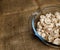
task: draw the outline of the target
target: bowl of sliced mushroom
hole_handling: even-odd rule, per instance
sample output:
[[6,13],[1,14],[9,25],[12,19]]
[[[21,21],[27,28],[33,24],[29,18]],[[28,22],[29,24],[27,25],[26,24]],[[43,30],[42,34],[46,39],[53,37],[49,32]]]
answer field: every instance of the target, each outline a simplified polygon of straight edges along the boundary
[[34,33],[43,43],[57,48],[60,48],[60,5],[58,4],[59,5],[54,5],[42,6],[43,7],[39,9],[34,13],[33,13],[32,26]]

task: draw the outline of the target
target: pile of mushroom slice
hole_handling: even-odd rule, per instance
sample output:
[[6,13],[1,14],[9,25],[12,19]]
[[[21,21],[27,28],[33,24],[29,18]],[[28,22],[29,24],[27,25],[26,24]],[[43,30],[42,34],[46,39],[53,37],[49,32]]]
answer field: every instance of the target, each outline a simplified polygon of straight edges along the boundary
[[43,38],[49,42],[54,43],[52,44],[60,45],[60,12],[55,12],[54,14],[50,13],[48,13],[44,15],[40,15],[39,21],[37,23],[37,28],[36,28],[39,35],[43,37]]

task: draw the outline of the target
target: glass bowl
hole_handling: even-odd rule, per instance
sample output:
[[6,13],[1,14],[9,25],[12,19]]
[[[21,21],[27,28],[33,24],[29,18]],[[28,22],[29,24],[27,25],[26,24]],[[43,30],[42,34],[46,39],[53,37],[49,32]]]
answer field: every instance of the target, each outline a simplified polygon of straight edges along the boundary
[[45,44],[56,48],[60,48],[60,45],[52,44],[54,43],[49,42],[42,38],[42,36],[40,36],[36,30],[36,25],[39,19],[39,15],[49,13],[51,12],[52,13],[58,12],[56,11],[60,12],[60,5],[58,4],[54,4],[56,5],[47,5],[40,7],[42,8],[37,9],[37,11],[31,15],[33,16],[32,20],[32,28],[34,32],[35,35]]

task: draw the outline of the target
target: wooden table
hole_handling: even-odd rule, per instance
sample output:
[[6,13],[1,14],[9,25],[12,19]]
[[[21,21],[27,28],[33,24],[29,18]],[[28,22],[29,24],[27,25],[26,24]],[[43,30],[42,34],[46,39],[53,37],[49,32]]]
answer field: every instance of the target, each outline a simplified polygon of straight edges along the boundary
[[34,35],[31,25],[31,21],[32,17],[31,14],[36,11],[37,8],[41,6],[47,4],[45,5],[52,4],[59,4],[60,2],[60,0],[1,0],[0,3],[1,3],[0,6],[0,50],[60,50],[60,49],[53,48],[45,45],[36,37]]

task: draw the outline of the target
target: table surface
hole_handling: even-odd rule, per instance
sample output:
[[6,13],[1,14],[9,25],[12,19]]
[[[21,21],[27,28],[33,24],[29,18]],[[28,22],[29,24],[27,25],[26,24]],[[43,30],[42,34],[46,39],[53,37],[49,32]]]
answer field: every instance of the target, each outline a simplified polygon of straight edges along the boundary
[[1,2],[0,7],[0,50],[60,50],[59,48],[55,48],[45,45],[35,36],[34,35],[31,25],[31,22],[32,18],[31,14],[36,11],[39,7],[44,5],[47,4],[45,5],[52,4],[59,4],[60,2],[60,0],[0,0],[0,4]]

